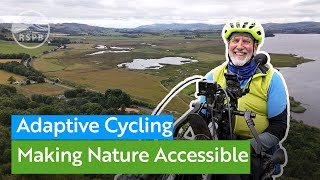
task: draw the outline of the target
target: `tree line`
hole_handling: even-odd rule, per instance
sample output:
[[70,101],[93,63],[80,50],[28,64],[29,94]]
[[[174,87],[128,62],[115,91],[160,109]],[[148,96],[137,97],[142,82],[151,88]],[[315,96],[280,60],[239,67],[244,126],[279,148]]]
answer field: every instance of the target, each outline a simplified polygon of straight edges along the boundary
[[38,71],[31,67],[27,67],[22,64],[18,62],[13,61],[13,62],[0,63],[0,69],[20,75],[24,76],[31,80],[36,81],[39,83],[41,83],[45,82],[45,75],[44,75],[39,71]]
[[0,59],[21,59],[23,61],[30,59],[32,57],[28,54],[24,53],[15,54],[17,53],[9,54],[1,54],[0,52]]
[[64,45],[69,44],[71,43],[70,39],[66,38],[52,38],[54,39],[50,39],[48,45],[57,46],[59,47]]

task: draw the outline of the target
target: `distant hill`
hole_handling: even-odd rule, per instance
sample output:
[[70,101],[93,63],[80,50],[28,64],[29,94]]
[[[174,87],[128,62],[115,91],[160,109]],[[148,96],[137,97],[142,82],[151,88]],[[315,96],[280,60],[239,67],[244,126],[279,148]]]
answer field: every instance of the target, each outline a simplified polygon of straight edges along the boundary
[[[221,32],[224,25],[220,24],[217,25],[200,23],[184,24],[175,23],[169,24],[157,24],[145,25],[134,28],[123,28],[125,29],[117,28],[108,28],[83,24],[73,23],[63,23],[59,24],[50,24],[50,33],[59,33],[75,35],[88,34],[96,35],[103,34],[108,32],[115,31],[122,33],[141,33],[145,32],[148,33],[156,31],[197,31],[210,32],[212,31],[217,32]],[[316,33],[320,33],[320,22],[298,22],[294,23],[268,23],[263,25],[266,31],[267,36],[271,36],[275,33],[288,33],[297,34]],[[10,33],[11,28],[11,24],[5,23],[0,23],[0,34]]]
[[104,33],[109,30],[111,29],[102,27],[88,25],[84,24],[72,23],[63,23],[61,24],[50,24],[50,31],[54,33],[58,33],[71,34],[100,34]]
[[[272,33],[294,33],[292,34],[299,33],[320,33],[320,22],[297,22],[295,23],[271,23],[263,24],[263,26],[267,32]],[[134,29],[141,30],[192,30],[217,30],[221,31],[224,25],[222,24],[216,25],[199,23],[191,24],[181,24],[174,23],[170,24],[158,24],[146,25],[140,26]]]
[[[104,33],[109,30],[111,29],[97,26],[93,26],[85,24],[71,23],[60,23],[58,24],[50,24],[50,32],[53,33],[59,33],[76,35],[79,34],[100,34]],[[0,24],[0,30],[4,29],[12,31],[11,30],[11,24],[7,23],[4,23]]]
[[134,28],[137,30],[220,30],[223,28],[223,24],[218,25],[206,24],[202,23],[184,24],[173,23],[171,24],[157,24],[138,26],[140,27]]
[[10,23],[0,23],[0,30],[5,29],[11,29],[12,24]]
[[264,27],[266,31],[270,31],[273,33],[277,33],[296,34],[300,34],[315,33],[320,34],[320,22],[297,22],[295,23],[271,23],[263,24]]

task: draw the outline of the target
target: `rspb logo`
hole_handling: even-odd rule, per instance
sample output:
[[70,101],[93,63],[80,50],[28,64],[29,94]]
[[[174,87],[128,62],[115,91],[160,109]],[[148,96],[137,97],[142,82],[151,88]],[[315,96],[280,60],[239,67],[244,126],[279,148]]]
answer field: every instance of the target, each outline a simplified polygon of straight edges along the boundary
[[17,43],[21,46],[28,49],[33,49],[37,48],[41,46],[46,42],[49,37],[50,31],[50,26],[48,21],[46,17],[42,14],[38,12],[34,11],[26,11],[24,12],[23,12],[18,15],[18,19],[16,22],[12,23],[12,36],[16,43]]

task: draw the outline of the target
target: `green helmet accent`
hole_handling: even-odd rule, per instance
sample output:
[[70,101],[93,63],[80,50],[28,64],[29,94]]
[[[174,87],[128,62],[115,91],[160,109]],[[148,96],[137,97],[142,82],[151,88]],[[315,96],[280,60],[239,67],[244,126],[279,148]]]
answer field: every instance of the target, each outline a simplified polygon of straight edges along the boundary
[[263,42],[265,35],[264,30],[261,24],[250,19],[240,18],[242,19],[234,19],[227,23],[225,25],[222,31],[222,37],[224,38],[225,42],[228,42],[230,37],[232,33],[236,32],[243,33],[249,33],[251,34],[253,38],[257,40],[259,45]]

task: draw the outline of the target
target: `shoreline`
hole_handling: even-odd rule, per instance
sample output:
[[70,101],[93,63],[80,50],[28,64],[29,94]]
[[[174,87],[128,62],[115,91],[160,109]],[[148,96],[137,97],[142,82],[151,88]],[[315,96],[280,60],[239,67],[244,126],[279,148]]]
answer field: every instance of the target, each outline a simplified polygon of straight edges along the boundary
[[[305,111],[301,108],[296,106],[292,112],[291,110],[291,117],[299,121],[303,121],[304,124],[308,125],[313,127],[320,128],[319,117],[319,113],[320,107],[318,104],[316,96],[312,95],[316,92],[320,90],[319,80],[316,76],[318,72],[320,65],[320,57],[315,46],[320,38],[320,34],[275,34],[275,38],[266,38],[264,45],[262,49],[267,52],[277,54],[285,54],[290,55],[295,58],[300,58],[301,62],[294,66],[292,64],[289,60],[284,60],[289,63],[285,63],[280,66],[274,64],[283,76],[286,82],[288,88],[289,96],[294,97],[295,101],[301,102],[297,104],[295,102],[294,105],[298,105],[304,107],[306,109]],[[300,113],[294,113],[297,108]],[[300,111],[304,111],[303,113]]]

